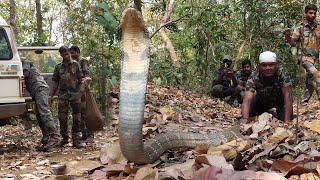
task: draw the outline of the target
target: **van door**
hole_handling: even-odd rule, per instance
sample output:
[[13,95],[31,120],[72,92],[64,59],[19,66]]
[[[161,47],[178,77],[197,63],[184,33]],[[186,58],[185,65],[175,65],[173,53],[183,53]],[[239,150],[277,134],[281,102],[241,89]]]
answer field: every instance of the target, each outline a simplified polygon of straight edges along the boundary
[[2,28],[0,25],[0,87],[0,104],[13,103],[20,103],[25,101],[23,97],[24,89],[24,82],[22,70],[22,65],[18,54],[15,45],[15,41],[12,33],[10,27],[3,26]]

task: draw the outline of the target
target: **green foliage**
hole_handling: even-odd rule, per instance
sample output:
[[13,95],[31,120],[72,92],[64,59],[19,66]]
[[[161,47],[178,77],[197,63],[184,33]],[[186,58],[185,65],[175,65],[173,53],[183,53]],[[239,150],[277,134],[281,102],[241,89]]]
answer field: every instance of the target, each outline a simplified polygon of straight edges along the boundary
[[111,14],[109,6],[106,2],[102,2],[104,3],[99,3],[97,6],[96,15],[96,19],[97,23],[104,27],[105,31],[109,33],[107,34],[114,34],[116,31],[116,21],[112,14]]
[[[288,69],[294,81],[295,85],[299,84],[299,67],[296,62],[298,57],[290,55],[290,48],[284,43],[283,30],[294,27],[302,19],[304,6],[309,3],[315,3],[319,6],[318,1],[270,0],[266,1],[254,0],[223,0],[219,1],[205,0],[184,0],[175,2],[169,21],[178,20],[168,24],[164,28],[173,44],[180,64],[180,69],[173,66],[168,53],[158,33],[153,36],[152,41],[150,80],[159,85],[170,85],[207,93],[210,87],[214,69],[219,67],[222,58],[226,53],[234,56],[234,69],[240,67],[241,59],[245,58],[253,61],[257,67],[258,56],[262,51],[267,50],[275,51],[283,65]],[[130,0],[116,0],[111,2],[102,0],[45,0],[41,1],[44,20],[44,34],[37,43],[35,37],[36,22],[34,1],[28,1],[16,0],[17,6],[17,25],[20,45],[29,45],[42,43],[47,44],[74,44],[80,46],[82,55],[90,58],[93,80],[92,87],[100,99],[108,88],[116,87],[119,81],[120,71],[119,43],[116,38],[117,24],[121,17],[121,13]],[[142,10],[147,28],[151,34],[158,28],[155,24],[155,19],[159,20],[166,12],[169,0],[160,1],[144,1]],[[0,13],[7,21],[9,17],[9,1],[0,1]],[[109,87],[101,87],[102,81]]]

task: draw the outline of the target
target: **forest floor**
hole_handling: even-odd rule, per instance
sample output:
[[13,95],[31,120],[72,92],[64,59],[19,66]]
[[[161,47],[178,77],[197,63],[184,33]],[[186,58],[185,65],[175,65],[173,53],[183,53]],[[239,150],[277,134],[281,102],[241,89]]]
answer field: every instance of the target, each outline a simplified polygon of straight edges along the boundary
[[[24,130],[23,124],[0,126],[0,179],[131,179],[192,179],[207,179],[214,176],[218,179],[232,179],[247,178],[266,179],[270,178],[277,179],[319,179],[320,167],[320,142],[319,138],[320,128],[320,116],[319,103],[313,99],[307,106],[300,106],[299,131],[295,131],[295,124],[285,124],[268,114],[262,115],[254,121],[244,125],[244,137],[217,147],[171,150],[163,155],[156,163],[140,166],[127,162],[120,151],[118,134],[119,112],[119,92],[113,91],[111,99],[112,106],[108,128],[95,134],[95,142],[83,149],[74,149],[70,144],[63,148],[58,148],[51,152],[36,152],[36,147],[39,143],[41,136],[39,128],[34,124],[32,130]],[[188,92],[169,87],[155,87],[149,84],[144,117],[143,134],[145,139],[154,138],[157,134],[172,131],[190,132],[206,134],[224,130],[234,125],[240,115],[240,106],[232,106],[220,100],[211,98],[207,96]]]

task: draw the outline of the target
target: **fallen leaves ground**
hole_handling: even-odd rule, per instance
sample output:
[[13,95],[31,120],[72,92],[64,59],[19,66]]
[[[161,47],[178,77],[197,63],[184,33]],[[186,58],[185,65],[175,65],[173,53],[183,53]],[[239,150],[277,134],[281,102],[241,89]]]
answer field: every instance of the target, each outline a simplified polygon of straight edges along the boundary
[[[198,147],[193,149],[172,150],[162,155],[160,159],[153,164],[138,166],[127,161],[120,152],[118,136],[118,128],[119,118],[118,114],[119,92],[115,90],[111,93],[112,101],[112,114],[108,128],[103,131],[96,133],[95,144],[88,146],[84,149],[75,149],[70,146],[50,152],[37,152],[34,148],[38,145],[40,138],[39,128],[34,125],[32,130],[26,131],[20,123],[16,126],[8,125],[0,127],[0,179],[89,179],[161,179],[211,179],[215,177],[219,179],[266,179],[270,178],[277,179],[281,178],[298,179],[319,179],[320,167],[319,137],[320,129],[320,118],[319,103],[313,100],[306,106],[300,107],[300,131],[296,132],[293,124],[283,124],[269,114],[265,114],[244,126],[244,137],[220,146],[207,148]],[[226,129],[235,123],[240,115],[240,108],[231,106],[217,99],[213,99],[204,95],[196,94],[168,87],[155,87],[149,84],[145,109],[143,132],[145,139],[152,138],[158,134],[174,130],[174,131],[193,132],[207,134]]]

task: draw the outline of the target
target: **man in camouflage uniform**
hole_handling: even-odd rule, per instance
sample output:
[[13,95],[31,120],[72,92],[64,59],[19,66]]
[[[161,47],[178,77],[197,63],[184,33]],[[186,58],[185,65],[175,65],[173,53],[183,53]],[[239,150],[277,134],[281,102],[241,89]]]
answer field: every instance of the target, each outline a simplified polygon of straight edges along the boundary
[[306,19],[302,22],[300,24],[294,31],[291,37],[289,33],[285,33],[285,38],[288,43],[293,46],[299,46],[299,53],[302,57],[301,62],[303,66],[307,72],[307,77],[312,78],[311,82],[307,79],[307,84],[306,91],[304,97],[303,102],[308,102],[311,96],[314,89],[316,90],[318,95],[320,88],[320,75],[318,69],[319,64],[320,32],[320,27],[316,21],[317,8],[314,4],[310,4],[305,7],[305,15]]
[[259,70],[253,72],[247,81],[246,87],[246,91],[244,97],[242,105],[242,117],[241,122],[246,123],[249,117],[257,116],[265,112],[272,108],[276,108],[277,118],[286,122],[289,122],[293,117],[293,105],[291,81],[286,71],[281,66],[277,64],[276,59],[276,54],[269,51],[267,51],[260,54],[259,59]]
[[80,110],[81,106],[81,99],[80,88],[83,82],[83,75],[79,63],[71,59],[69,48],[65,46],[61,46],[59,49],[60,56],[62,57],[63,61],[55,66],[54,73],[52,79],[52,89],[50,93],[51,97],[53,97],[59,86],[58,103],[58,113],[60,125],[60,132],[62,137],[61,146],[62,146],[68,143],[68,115],[69,103],[73,111],[72,112],[73,121],[72,128],[72,136],[73,146],[77,148],[81,148],[85,146],[80,140],[80,134],[81,112]]
[[49,87],[40,73],[36,67],[34,67],[32,62],[28,60],[23,60],[22,63],[25,80],[26,88],[35,102],[36,108],[36,114],[38,122],[43,136],[41,141],[42,145],[41,144],[40,150],[50,150],[50,149],[58,146],[60,141],[57,132],[56,128],[56,124],[49,109],[49,105],[48,101],[49,95]]
[[[90,91],[89,90],[89,88],[87,84],[86,83],[83,87],[82,91],[81,102],[81,117],[82,121],[81,123],[82,139],[90,143],[93,142],[94,138],[94,133],[86,128],[86,92]],[[90,75],[89,63],[88,60],[80,56],[80,48],[77,46],[71,46],[70,48],[70,52],[72,59],[78,61],[81,67],[81,69],[85,79],[91,80]]]
[[229,103],[233,103],[233,101],[238,97],[240,92],[237,88],[238,83],[235,76],[234,72],[232,68],[232,59],[230,55],[226,55],[223,59],[221,67],[215,70],[214,75],[214,79],[212,82],[211,94],[213,97],[220,98],[224,98],[230,96],[231,96],[229,100],[228,101]]
[[244,95],[246,83],[248,79],[252,73],[252,65],[250,60],[246,59],[242,61],[242,69],[238,71],[237,70],[236,76],[238,83],[238,87],[236,88],[240,89],[240,95],[238,99],[239,102],[242,102],[242,99]]

